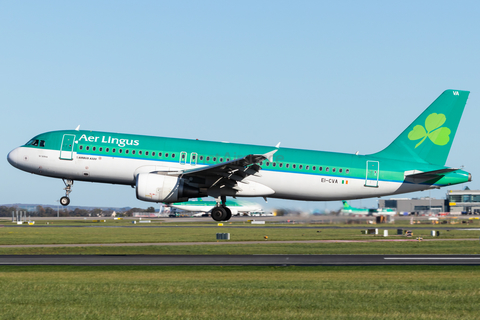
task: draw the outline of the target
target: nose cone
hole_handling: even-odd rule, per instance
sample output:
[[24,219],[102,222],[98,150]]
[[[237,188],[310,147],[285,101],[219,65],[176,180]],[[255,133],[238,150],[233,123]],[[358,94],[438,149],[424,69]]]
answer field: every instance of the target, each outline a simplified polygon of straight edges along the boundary
[[10,164],[15,167],[18,167],[19,157],[19,152],[18,148],[17,148],[13,150],[8,154],[7,159]]

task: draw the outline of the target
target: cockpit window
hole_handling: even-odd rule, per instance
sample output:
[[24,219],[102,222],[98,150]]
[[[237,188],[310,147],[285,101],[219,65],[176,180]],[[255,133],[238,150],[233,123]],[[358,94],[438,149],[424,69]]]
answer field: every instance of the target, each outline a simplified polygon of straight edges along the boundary
[[39,140],[37,139],[33,139],[29,141],[29,143],[28,141],[26,145],[38,146],[39,142]]
[[25,145],[37,146],[38,148],[38,146],[43,147],[45,147],[45,140],[31,139],[33,140],[28,141]]

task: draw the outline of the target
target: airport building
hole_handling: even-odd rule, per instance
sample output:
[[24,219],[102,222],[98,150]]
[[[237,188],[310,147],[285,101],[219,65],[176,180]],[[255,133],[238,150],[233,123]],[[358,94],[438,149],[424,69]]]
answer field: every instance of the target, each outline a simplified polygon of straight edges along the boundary
[[435,213],[450,212],[450,214],[480,214],[480,190],[469,190],[468,188],[465,190],[450,190],[448,191],[445,199],[438,199],[426,197],[424,198],[402,198],[380,199],[378,205],[379,208],[387,208],[392,209],[400,213],[416,213],[421,214],[430,212]]
[[379,209],[383,209],[385,208],[392,209],[400,213],[416,213],[421,214],[430,212],[435,213],[448,212],[448,201],[444,199],[438,199],[426,197],[427,198],[403,198],[381,199],[379,201]]
[[447,196],[449,204],[450,212],[460,214],[480,214],[480,190],[470,190],[448,190]]

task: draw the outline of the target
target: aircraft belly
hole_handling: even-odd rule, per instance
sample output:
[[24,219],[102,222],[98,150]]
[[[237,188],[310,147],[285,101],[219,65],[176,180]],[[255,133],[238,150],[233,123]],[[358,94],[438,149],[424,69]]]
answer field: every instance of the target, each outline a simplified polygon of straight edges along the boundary
[[275,190],[274,194],[267,197],[296,200],[315,201],[323,201],[342,200],[378,197],[385,195],[412,192],[428,189],[428,186],[424,185],[408,184],[389,181],[379,181],[378,187],[366,187],[364,178],[336,177],[321,175],[298,174],[268,171],[262,171],[262,177],[251,179],[267,186]]

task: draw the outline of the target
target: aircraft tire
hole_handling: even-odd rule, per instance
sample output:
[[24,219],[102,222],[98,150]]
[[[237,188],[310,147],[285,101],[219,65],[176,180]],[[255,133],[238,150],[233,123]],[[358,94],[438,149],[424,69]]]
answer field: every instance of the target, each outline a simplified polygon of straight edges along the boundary
[[227,212],[224,207],[216,207],[212,209],[211,213],[211,217],[216,221],[223,221],[225,220],[227,216]]
[[230,209],[228,207],[224,207],[224,208],[226,212],[226,214],[225,221],[231,220],[229,219],[232,217],[232,213]]
[[63,206],[68,206],[70,202],[70,199],[67,197],[65,196],[60,199],[60,204]]

